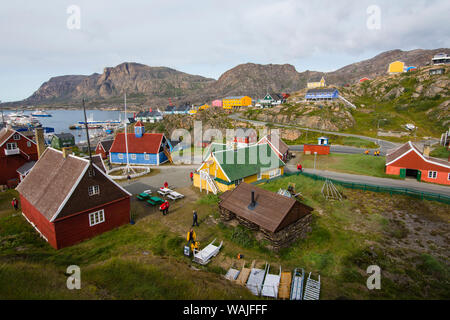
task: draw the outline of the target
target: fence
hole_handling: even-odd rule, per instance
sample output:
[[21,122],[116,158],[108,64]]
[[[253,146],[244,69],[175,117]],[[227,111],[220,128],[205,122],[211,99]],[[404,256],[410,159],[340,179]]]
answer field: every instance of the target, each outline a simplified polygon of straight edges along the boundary
[[[341,185],[343,187],[351,189],[357,189],[367,191],[388,193],[391,195],[396,194],[401,195],[405,195],[417,198],[422,199],[441,202],[443,203],[450,204],[450,196],[428,192],[415,190],[414,189],[398,187],[381,186],[368,184],[357,183],[327,178],[335,184]],[[325,180],[326,178],[322,176],[316,174],[301,172],[300,174],[310,178],[314,180]],[[290,172],[283,175],[285,177],[294,175],[298,175],[298,172]],[[268,181],[257,181],[257,183],[266,182]]]

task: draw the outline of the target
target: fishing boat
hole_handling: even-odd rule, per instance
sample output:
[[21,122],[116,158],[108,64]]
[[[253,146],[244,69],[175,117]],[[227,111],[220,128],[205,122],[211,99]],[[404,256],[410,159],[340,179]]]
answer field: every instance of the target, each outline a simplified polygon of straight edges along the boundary
[[[119,115],[119,120],[94,120],[93,118],[93,114],[90,114],[90,117],[86,120],[88,125],[117,125],[121,123],[121,115]],[[78,121],[78,124],[81,125],[85,125],[86,122],[84,121]]]
[[52,115],[42,110],[37,110],[34,112],[30,114],[34,117],[52,117]]

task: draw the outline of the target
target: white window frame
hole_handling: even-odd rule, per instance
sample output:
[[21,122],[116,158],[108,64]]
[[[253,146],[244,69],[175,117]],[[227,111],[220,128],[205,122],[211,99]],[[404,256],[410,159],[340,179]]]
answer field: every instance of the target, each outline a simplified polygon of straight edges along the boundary
[[118,159],[122,159],[120,160],[124,159],[124,155],[121,153],[118,154]]
[[90,177],[94,177],[95,176],[95,172],[94,168],[90,168],[88,171],[88,176]]
[[273,178],[281,175],[281,169],[279,168],[272,170],[269,172],[269,178]]
[[437,175],[438,175],[437,171],[433,171],[429,170],[428,173],[428,178],[433,179],[437,179]]
[[144,154],[144,160],[149,161],[150,159],[150,154]]
[[131,154],[131,158],[132,160],[136,160],[137,159],[137,155],[135,154]]
[[105,222],[105,218],[104,209],[98,211],[90,213],[89,216],[89,224],[90,226],[94,226],[99,224]]
[[27,147],[30,148],[32,146],[30,141],[27,141]]
[[15,142],[10,142],[12,143],[7,143],[6,145],[6,149],[9,150],[14,150],[18,148],[17,143]]
[[88,188],[88,192],[89,196],[99,195],[100,194],[100,190],[99,185],[92,185],[94,186],[89,186]]
[[262,176],[262,174],[260,171],[257,175],[257,180],[261,180]]
[[17,141],[19,141],[21,137],[20,138],[20,134],[16,133],[13,135],[13,139]]

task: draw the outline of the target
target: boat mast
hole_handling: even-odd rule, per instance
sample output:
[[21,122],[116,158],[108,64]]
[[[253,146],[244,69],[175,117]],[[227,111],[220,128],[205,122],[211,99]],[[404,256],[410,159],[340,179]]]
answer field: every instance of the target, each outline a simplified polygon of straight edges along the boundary
[[88,150],[90,162],[91,167],[92,165],[92,156],[91,151],[90,138],[89,134],[88,125],[86,114],[85,105],[85,100],[83,97],[82,101],[84,116],[85,122],[85,126],[87,138]]

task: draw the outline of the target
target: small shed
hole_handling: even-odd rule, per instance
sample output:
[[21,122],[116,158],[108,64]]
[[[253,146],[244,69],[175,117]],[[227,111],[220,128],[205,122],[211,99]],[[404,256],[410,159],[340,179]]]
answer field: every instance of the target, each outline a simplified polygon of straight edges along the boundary
[[64,133],[54,134],[51,139],[51,147],[58,149],[61,149],[65,147],[70,147],[75,146],[75,138],[73,134],[69,133]]
[[318,143],[317,145],[309,144],[305,144],[304,147],[304,154],[308,155],[310,154],[327,155],[330,153],[329,139],[323,136],[318,138]]
[[239,223],[252,230],[261,232],[264,236],[271,244],[275,250],[287,247],[299,238],[303,238],[311,230],[310,225],[312,218],[312,208],[292,198],[288,198],[273,192],[243,182],[233,190],[228,191],[221,195],[219,204],[220,216],[223,221],[229,221],[233,219],[237,219]]
[[319,137],[318,140],[318,145],[328,145],[328,143],[329,139],[327,137],[321,136],[323,137]]

